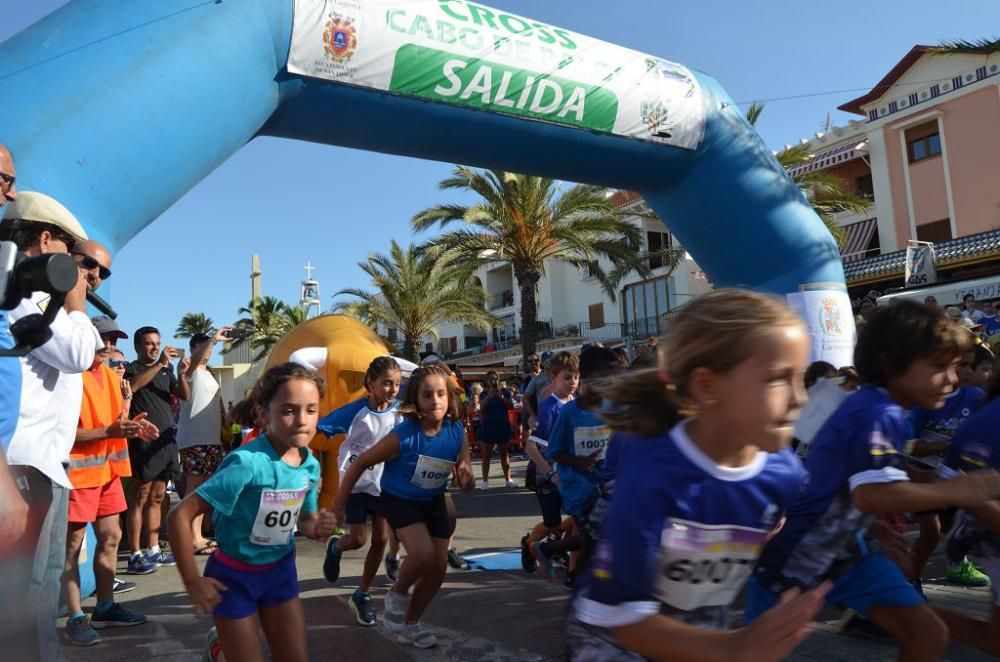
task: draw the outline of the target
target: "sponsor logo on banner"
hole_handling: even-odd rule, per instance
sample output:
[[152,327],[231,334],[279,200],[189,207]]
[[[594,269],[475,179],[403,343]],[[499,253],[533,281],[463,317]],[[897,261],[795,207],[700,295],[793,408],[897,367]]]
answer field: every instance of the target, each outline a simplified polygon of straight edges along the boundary
[[695,150],[704,136],[705,112],[704,94],[694,75],[683,66],[516,15],[460,0],[294,0],[292,40],[287,65],[290,73],[461,106]]
[[838,337],[844,334],[844,327],[841,314],[840,302],[836,298],[830,297],[824,297],[819,308],[819,324],[823,333],[828,336]]
[[934,262],[934,247],[930,244],[917,244],[907,246],[905,266],[905,287],[911,287],[932,284],[938,282]]
[[324,51],[331,61],[341,63],[349,61],[357,48],[357,34],[353,19],[333,13],[326,25],[323,35]]

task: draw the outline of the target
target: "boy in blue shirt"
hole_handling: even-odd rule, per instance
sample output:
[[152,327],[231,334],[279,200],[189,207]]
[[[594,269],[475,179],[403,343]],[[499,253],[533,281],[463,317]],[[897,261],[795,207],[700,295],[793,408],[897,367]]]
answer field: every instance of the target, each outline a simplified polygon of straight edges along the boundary
[[957,384],[956,366],[970,345],[969,335],[940,312],[917,302],[901,301],[877,311],[861,331],[855,353],[855,363],[866,385],[847,399],[816,435],[806,465],[812,480],[789,507],[784,527],[766,544],[748,588],[747,622],[751,622],[777,603],[779,594],[787,588],[816,586],[829,579],[835,583],[826,601],[851,608],[886,630],[898,643],[900,660],[938,660],[948,645],[948,629],[900,569],[864,537],[877,514],[928,511],[952,505],[971,505],[1000,496],[1000,475],[993,471],[963,475],[947,483],[914,483],[909,480],[903,456],[909,438],[906,408],[939,409]]

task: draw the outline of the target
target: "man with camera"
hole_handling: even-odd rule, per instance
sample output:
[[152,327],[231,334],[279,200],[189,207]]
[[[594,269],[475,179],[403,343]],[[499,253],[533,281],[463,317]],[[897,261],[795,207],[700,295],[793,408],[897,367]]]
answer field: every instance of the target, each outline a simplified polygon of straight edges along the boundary
[[[171,366],[171,361],[183,354],[173,347],[161,347],[160,333],[155,327],[145,326],[135,331],[133,338],[137,359],[126,367],[125,377],[130,383],[133,394],[131,416],[146,413],[148,421],[160,430],[160,437],[150,442],[139,439],[129,439],[129,452],[132,468],[132,496],[126,518],[127,534],[131,552],[127,571],[132,574],[148,574],[156,571],[158,565],[175,565],[174,556],[161,550],[159,540],[163,501],[166,495],[167,482],[180,476],[171,399],[172,395],[185,401],[190,394],[185,385],[181,385]],[[178,374],[183,374],[191,362],[186,358],[181,358],[178,367]],[[149,543],[143,548],[141,537],[144,525]]]
[[[19,362],[12,357],[0,357],[0,553],[15,543],[23,533],[27,522],[28,506],[19,492],[7,467],[6,450],[16,427],[20,400],[21,377]],[[16,199],[15,170],[13,159],[6,146],[0,143],[0,208]],[[14,347],[14,340],[9,331],[8,312],[0,306],[0,349],[6,350]]]
[[[81,271],[76,285],[66,296],[51,325],[52,337],[20,360],[22,385],[17,427],[6,451],[8,464],[21,494],[29,508],[27,529],[16,549],[14,558],[4,560],[4,580],[10,580],[0,590],[8,596],[18,596],[20,608],[4,616],[1,626],[12,635],[20,628],[22,637],[11,644],[23,646],[12,650],[4,640],[4,653],[12,659],[62,659],[55,630],[59,598],[59,579],[64,566],[68,496],[71,486],[65,468],[75,436],[83,388],[82,374],[90,367],[102,340],[85,312],[87,281]],[[0,238],[10,239],[28,258],[50,253],[69,253],[77,243],[88,237],[73,214],[53,198],[37,192],[21,192],[7,205],[0,229]],[[45,312],[52,298],[46,292],[35,292],[10,312],[11,323],[32,314]]]

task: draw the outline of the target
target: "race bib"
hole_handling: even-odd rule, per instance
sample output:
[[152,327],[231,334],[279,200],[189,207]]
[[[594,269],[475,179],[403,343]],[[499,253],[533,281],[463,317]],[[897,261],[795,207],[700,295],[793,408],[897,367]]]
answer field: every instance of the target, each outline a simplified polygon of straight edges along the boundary
[[260,504],[250,537],[251,542],[258,545],[273,546],[287,545],[290,541],[309,486],[296,490],[264,490],[261,495]]
[[435,491],[445,486],[451,475],[454,462],[449,461],[429,456],[419,455],[417,464],[411,481],[413,485],[429,491]]
[[750,575],[768,533],[764,530],[728,525],[709,525],[682,520],[668,520],[661,537],[661,556],[655,587],[655,595],[663,603],[684,611],[690,611],[704,607],[727,606],[734,600]]
[[[351,443],[348,447],[341,465],[340,470],[342,473],[347,471],[350,466],[357,460],[359,456],[368,450],[368,449],[360,444],[355,443]],[[375,466],[368,467],[368,471],[375,471]]]
[[611,435],[611,430],[606,426],[600,426],[598,427],[579,427],[574,430],[574,454],[578,457],[588,457],[598,451],[597,460],[603,461],[608,443]]

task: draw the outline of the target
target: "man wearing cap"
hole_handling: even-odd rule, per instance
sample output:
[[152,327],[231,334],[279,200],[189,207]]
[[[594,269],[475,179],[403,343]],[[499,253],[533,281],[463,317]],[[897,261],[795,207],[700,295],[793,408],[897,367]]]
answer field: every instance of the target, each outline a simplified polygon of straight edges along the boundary
[[[23,533],[27,522],[28,507],[18,490],[7,467],[6,450],[16,426],[20,401],[21,376],[19,363],[12,358],[0,358],[0,553],[14,544]],[[15,170],[12,157],[6,147],[0,142],[0,209],[8,202],[16,199]],[[8,312],[0,308],[0,349],[11,349],[15,344],[9,331]]]
[[[131,470],[126,437],[153,440],[159,435],[158,429],[146,420],[146,414],[140,414],[130,420],[124,405],[122,383],[117,374],[104,362],[116,348],[117,340],[128,337],[110,317],[102,316],[92,320],[103,342],[83,380],[83,395],[74,444],[70,452],[68,474],[74,488],[69,495],[68,526],[62,587],[68,614],[65,636],[75,645],[92,645],[102,641],[95,628],[138,625],[145,622],[145,617],[127,610],[113,601],[113,594],[118,545],[121,538],[119,515],[127,509],[121,478],[131,476]],[[82,612],[78,561],[88,524],[92,524],[97,542],[92,554],[98,602],[90,620]]]
[[[60,577],[64,567],[68,493],[72,486],[64,467],[73,446],[83,392],[83,373],[90,368],[102,339],[85,313],[87,282],[81,271],[77,286],[69,291],[51,326],[52,338],[20,360],[22,384],[18,423],[7,450],[7,460],[19,489],[29,508],[28,527],[20,543],[22,552],[17,558],[4,561],[4,571],[16,573],[21,586],[7,585],[0,589],[21,597],[19,610],[9,619],[5,617],[0,627],[27,629],[37,650],[3,650],[12,659],[32,659],[36,654],[46,661],[62,659],[54,626],[58,610]],[[36,192],[18,192],[15,200],[7,204],[0,228],[0,238],[12,240],[29,257],[52,253],[69,253],[76,243],[88,237],[73,214],[52,197]],[[11,324],[30,314],[43,312],[51,300],[47,293],[36,292],[10,312]]]

